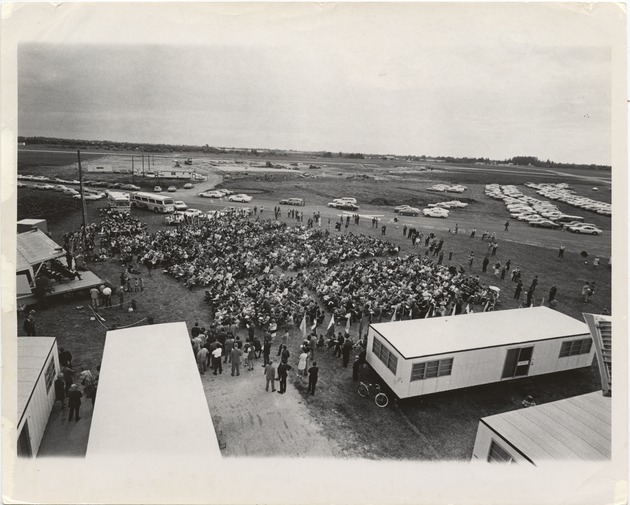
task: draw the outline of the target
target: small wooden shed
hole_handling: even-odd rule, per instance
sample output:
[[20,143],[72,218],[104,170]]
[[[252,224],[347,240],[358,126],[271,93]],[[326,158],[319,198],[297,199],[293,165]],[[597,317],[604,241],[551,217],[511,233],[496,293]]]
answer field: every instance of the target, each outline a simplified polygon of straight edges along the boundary
[[603,395],[602,390],[537,406],[524,408],[509,412],[486,417],[480,420],[472,457],[472,461],[522,463],[535,464],[556,460],[591,461],[605,461],[611,459],[611,431],[612,403],[611,398]]
[[375,324],[369,326],[367,348],[367,361],[394,393],[401,399],[461,388],[590,366],[594,356],[591,336],[586,324],[547,307],[526,308]]
[[18,456],[31,457],[37,454],[55,400],[54,381],[60,369],[58,357],[57,340],[53,337],[18,337],[18,386],[18,420],[17,431],[18,435],[17,452]]

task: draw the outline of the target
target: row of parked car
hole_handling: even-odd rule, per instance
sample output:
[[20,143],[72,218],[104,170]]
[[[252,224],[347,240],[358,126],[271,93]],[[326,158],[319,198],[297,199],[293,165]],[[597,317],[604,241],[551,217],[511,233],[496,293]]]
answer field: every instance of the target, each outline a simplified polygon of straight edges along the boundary
[[435,184],[427,189],[428,191],[437,192],[443,192],[462,193],[467,190],[467,186],[459,184],[454,185],[442,184]]
[[335,199],[331,202],[327,203],[328,207],[334,208],[342,210],[353,211],[358,211],[359,207],[355,198],[349,197],[344,197]]
[[449,210],[456,208],[466,208],[469,204],[456,200],[428,204],[427,208],[423,209],[412,207],[408,205],[395,206],[394,211],[400,215],[405,216],[417,216],[421,214],[427,217],[447,218],[449,215]]
[[553,229],[564,229],[576,233],[598,235],[602,233],[601,229],[591,223],[584,223],[584,217],[565,214],[555,205],[550,202],[525,195],[513,185],[506,185],[490,184],[485,186],[485,194],[494,199],[502,200],[510,213],[510,217],[519,221],[527,222],[530,226]]
[[584,210],[595,212],[601,215],[612,216],[612,205],[609,203],[598,201],[590,198],[577,195],[575,191],[571,190],[567,183],[553,184],[545,184],[525,183],[526,186],[537,190],[537,193],[548,198],[555,201],[559,201]]

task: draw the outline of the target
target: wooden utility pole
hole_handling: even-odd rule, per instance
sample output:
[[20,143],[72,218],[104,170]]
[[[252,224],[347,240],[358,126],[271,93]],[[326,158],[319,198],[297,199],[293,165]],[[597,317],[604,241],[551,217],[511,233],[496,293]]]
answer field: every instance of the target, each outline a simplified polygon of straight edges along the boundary
[[82,169],[80,155],[80,150],[77,150],[78,161],[80,190],[82,213],[83,228],[82,233],[82,242],[83,254],[86,255],[86,231],[87,227],[86,216],[86,206],[84,196]]
[[135,178],[134,161],[134,156],[132,155],[132,174],[132,183],[135,184]]

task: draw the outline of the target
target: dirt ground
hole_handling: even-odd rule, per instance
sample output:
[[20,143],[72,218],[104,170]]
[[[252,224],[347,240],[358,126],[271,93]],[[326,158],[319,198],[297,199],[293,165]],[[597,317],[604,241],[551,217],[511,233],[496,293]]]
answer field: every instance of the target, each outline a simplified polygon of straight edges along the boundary
[[[296,456],[330,454],[342,457],[361,457],[375,459],[470,459],[479,418],[519,407],[525,394],[534,394],[539,404],[600,389],[596,365],[580,370],[427,396],[402,402],[380,410],[372,400],[360,398],[350,372],[327,350],[317,356],[320,372],[317,395],[307,398],[305,383],[292,374],[287,395],[265,396],[260,368],[251,374],[261,375],[255,379],[245,378],[237,388],[230,387],[230,377],[202,376],[214,422],[224,431],[228,446],[226,455],[276,454],[279,443],[259,445],[258,435],[279,430],[286,439],[286,452]],[[338,211],[325,207],[326,202],[337,196],[355,196],[361,204],[361,212],[381,214],[388,227],[386,238],[401,245],[401,254],[424,253],[424,248],[414,250],[402,234],[403,224],[413,224],[445,238],[444,251],[453,251],[453,264],[464,263],[471,249],[479,260],[471,269],[482,281],[502,288],[500,309],[517,308],[518,302],[512,298],[514,284],[480,271],[480,263],[488,248],[478,235],[487,227],[498,234],[500,247],[497,258],[521,267],[525,283],[539,274],[539,296],[545,296],[552,284],[558,285],[558,310],[579,319],[583,311],[600,312],[611,303],[611,272],[606,267],[596,270],[579,255],[582,249],[610,255],[610,218],[589,214],[588,219],[607,227],[603,237],[581,237],[551,230],[532,229],[521,223],[512,223],[509,234],[500,235],[507,215],[503,204],[483,196],[487,175],[476,173],[477,180],[464,195],[438,195],[425,191],[428,185],[447,179],[445,173],[426,173],[402,182],[347,179],[355,165],[338,175],[307,179],[291,173],[254,174],[232,173],[222,186],[255,195],[252,205],[264,206],[267,217],[280,198],[303,197],[307,199],[306,215],[317,209],[334,222]],[[37,312],[38,334],[58,336],[60,347],[71,349],[77,370],[93,369],[100,363],[107,328],[145,322],[149,316],[156,322],[184,321],[191,327],[197,320],[202,325],[210,323],[210,315],[203,299],[203,287],[190,291],[159,271],[144,277],[145,291],[128,294],[126,302],[135,301],[137,310],[130,312],[114,309],[104,313],[105,322],[92,321],[87,298],[81,295],[55,300]],[[18,198],[18,218],[41,217],[49,219],[54,239],[60,242],[64,232],[78,229],[82,220],[78,209],[60,201],[61,195],[21,188]],[[390,206],[400,203],[421,204],[455,198],[470,202],[470,206],[449,219],[407,218],[395,222]],[[189,205],[205,210],[226,206],[227,202],[210,201],[193,196],[207,187],[199,184],[192,193],[179,192]],[[100,278],[117,280],[122,266],[115,259],[89,266]],[[579,293],[585,280],[596,280],[598,288],[592,304],[584,304]],[[163,226],[163,217],[133,209],[153,229]],[[351,225],[346,232],[381,235],[370,226],[369,219],[362,219],[358,227]],[[249,414],[242,409],[259,412],[267,429],[249,425]],[[104,202],[88,202],[88,222],[98,221],[97,210]],[[296,364],[299,329],[291,327],[292,361]],[[311,441],[289,442],[304,428],[311,434]],[[559,241],[567,242],[567,251],[562,261],[556,257]],[[287,412],[287,428],[276,424],[275,413]],[[478,236],[471,240],[468,231],[476,226]],[[592,182],[575,185],[585,192]],[[458,222],[460,234],[450,233]],[[282,219],[287,221],[285,206]]]

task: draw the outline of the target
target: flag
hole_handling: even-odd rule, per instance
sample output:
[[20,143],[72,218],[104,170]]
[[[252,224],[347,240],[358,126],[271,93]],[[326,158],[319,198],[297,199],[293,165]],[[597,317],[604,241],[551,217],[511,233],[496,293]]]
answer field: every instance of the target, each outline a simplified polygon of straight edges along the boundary
[[470,304],[467,304],[466,309],[465,308],[466,313],[470,313],[472,312],[470,306]]
[[395,309],[393,315],[391,319],[391,323],[392,322],[396,321],[396,314],[398,306],[397,304],[395,307]]
[[306,339],[307,324],[306,319],[306,313],[305,313],[302,320],[300,327],[301,332],[302,330],[303,338]]
[[545,305],[544,304],[544,297],[543,297],[541,302],[541,306]]
[[335,325],[334,314],[333,314],[329,323],[327,330],[327,336],[330,337],[334,336],[334,330]]
[[483,312],[487,312],[488,306],[489,308],[490,301],[488,300],[483,310]]
[[347,314],[347,321],[345,329],[345,333],[348,334],[350,333],[351,318],[351,314]]
[[454,315],[452,316],[456,315],[457,304],[455,304],[457,303],[453,304],[453,310],[451,315]]
[[431,304],[425,316],[425,318],[430,318],[433,311],[433,304]]
[[315,318],[313,325],[311,326],[311,330],[314,330],[316,328],[317,324],[317,320]]

